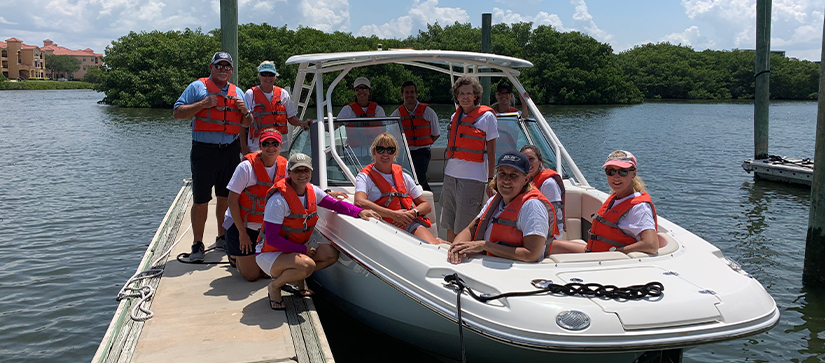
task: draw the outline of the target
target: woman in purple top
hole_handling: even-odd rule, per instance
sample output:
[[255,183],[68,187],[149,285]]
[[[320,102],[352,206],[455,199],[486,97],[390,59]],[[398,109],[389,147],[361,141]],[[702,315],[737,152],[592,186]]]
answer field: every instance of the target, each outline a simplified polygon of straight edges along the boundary
[[283,310],[285,305],[281,296],[281,288],[288,283],[297,283],[301,295],[311,295],[311,291],[306,288],[304,280],[314,272],[332,265],[337,261],[338,251],[328,243],[318,243],[317,249],[306,245],[313,228],[301,229],[302,226],[313,226],[317,218],[312,212],[318,207],[330,209],[339,213],[362,219],[381,218],[376,212],[359,208],[345,201],[336,199],[329,196],[317,186],[310,184],[312,168],[310,156],[298,153],[289,158],[289,177],[278,183],[270,191],[264,213],[264,241],[257,246],[256,261],[261,269],[274,279],[268,286],[269,291],[270,307],[275,310]]

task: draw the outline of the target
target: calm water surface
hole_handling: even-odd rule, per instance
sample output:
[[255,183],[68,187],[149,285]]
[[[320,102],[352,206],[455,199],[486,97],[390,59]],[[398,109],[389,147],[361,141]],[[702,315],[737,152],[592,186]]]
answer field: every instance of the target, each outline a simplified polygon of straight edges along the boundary
[[[3,156],[0,162],[0,298],[0,362],[83,362],[91,359],[116,309],[115,294],[132,274],[165,213],[189,171],[190,134],[187,121],[173,120],[170,110],[128,110],[96,104],[103,96],[92,91],[0,91],[0,144]],[[591,184],[607,190],[600,166],[607,154],[614,149],[630,149],[639,159],[639,175],[645,180],[660,214],[713,243],[757,277],[776,300],[783,314],[780,323],[772,331],[749,338],[699,347],[685,353],[685,361],[819,362],[825,359],[825,292],[800,285],[809,205],[809,189],[767,182],[755,182],[739,165],[752,154],[752,103],[649,103],[633,106],[543,106],[542,111]],[[776,102],[771,105],[770,153],[795,157],[811,157],[814,149],[816,102]],[[386,360],[388,354],[420,358],[415,350],[360,327],[357,335],[348,333],[355,323],[341,319],[327,329],[338,361]],[[351,346],[347,334],[383,347],[377,356]],[[337,312],[319,300],[323,320]],[[436,110],[445,120],[451,112],[449,106],[436,106]]]

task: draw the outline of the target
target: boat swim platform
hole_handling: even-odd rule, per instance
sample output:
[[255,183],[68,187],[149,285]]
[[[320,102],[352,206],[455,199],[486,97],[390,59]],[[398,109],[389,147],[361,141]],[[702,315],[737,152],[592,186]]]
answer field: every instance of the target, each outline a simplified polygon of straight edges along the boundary
[[[122,300],[92,362],[121,362],[125,363],[162,362],[267,362],[334,363],[334,359],[312,299],[282,292],[288,308],[284,311],[273,311],[269,305],[267,286],[272,280],[265,276],[255,282],[248,282],[233,268],[228,265],[225,253],[219,249],[206,252],[204,262],[225,262],[221,264],[190,264],[177,261],[176,256],[190,251],[193,238],[190,226],[191,194],[191,181],[187,180],[167,213],[138,268],[139,273],[151,266],[155,260],[161,260],[154,265],[165,268],[160,278],[142,280],[129,285],[152,285],[157,288],[154,297],[142,306],[155,314],[144,322],[132,320],[130,313],[138,304],[139,299],[126,299]],[[216,197],[209,202],[209,213],[204,235],[204,241],[213,241],[218,233],[215,219]],[[146,313],[136,312],[138,318],[146,317]],[[172,246],[171,254],[161,255]]]
[[788,158],[772,155],[765,159],[749,159],[744,161],[742,165],[743,169],[750,174],[752,171],[755,177],[767,180],[812,186],[814,161],[810,159],[804,159]]

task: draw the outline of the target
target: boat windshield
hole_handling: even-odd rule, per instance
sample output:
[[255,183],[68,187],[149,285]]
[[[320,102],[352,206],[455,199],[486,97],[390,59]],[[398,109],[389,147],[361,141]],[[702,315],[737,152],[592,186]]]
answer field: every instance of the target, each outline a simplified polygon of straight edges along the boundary
[[496,142],[496,156],[497,158],[507,151],[518,151],[522,146],[530,144],[538,147],[543,156],[545,168],[556,170],[557,160],[550,143],[544,135],[535,119],[520,119],[517,113],[510,114],[499,114],[497,118],[499,136]]
[[[325,150],[328,184],[335,186],[353,186],[352,182],[344,171],[344,167],[354,176],[358,174],[362,168],[374,162],[370,149],[375,138],[385,132],[395,137],[399,144],[396,153],[397,157],[395,163],[401,166],[406,173],[414,175],[411,167],[411,161],[405,139],[402,132],[400,118],[396,117],[336,119],[333,122],[333,134],[336,153],[343,163],[336,161],[332,154],[329,145]],[[311,141],[308,132],[301,131],[296,137],[289,154],[302,153],[312,156]],[[325,123],[324,140],[328,141],[330,136]]]

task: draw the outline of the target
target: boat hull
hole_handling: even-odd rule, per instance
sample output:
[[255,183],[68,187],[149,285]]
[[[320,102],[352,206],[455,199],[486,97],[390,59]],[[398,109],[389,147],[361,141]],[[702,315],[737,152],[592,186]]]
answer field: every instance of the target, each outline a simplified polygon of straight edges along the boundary
[[[315,273],[311,277],[323,294],[339,308],[354,318],[379,331],[411,345],[425,350],[446,360],[461,360],[461,349],[459,331],[456,322],[426,307],[411,297],[392,287],[348,257],[342,254],[337,263],[329,268]],[[552,361],[575,362],[635,362],[646,352],[622,352],[576,353],[534,349],[504,342],[465,328],[463,332],[467,361],[477,362],[510,361],[515,358],[522,362],[545,362]],[[465,294],[464,299],[470,299]]]

